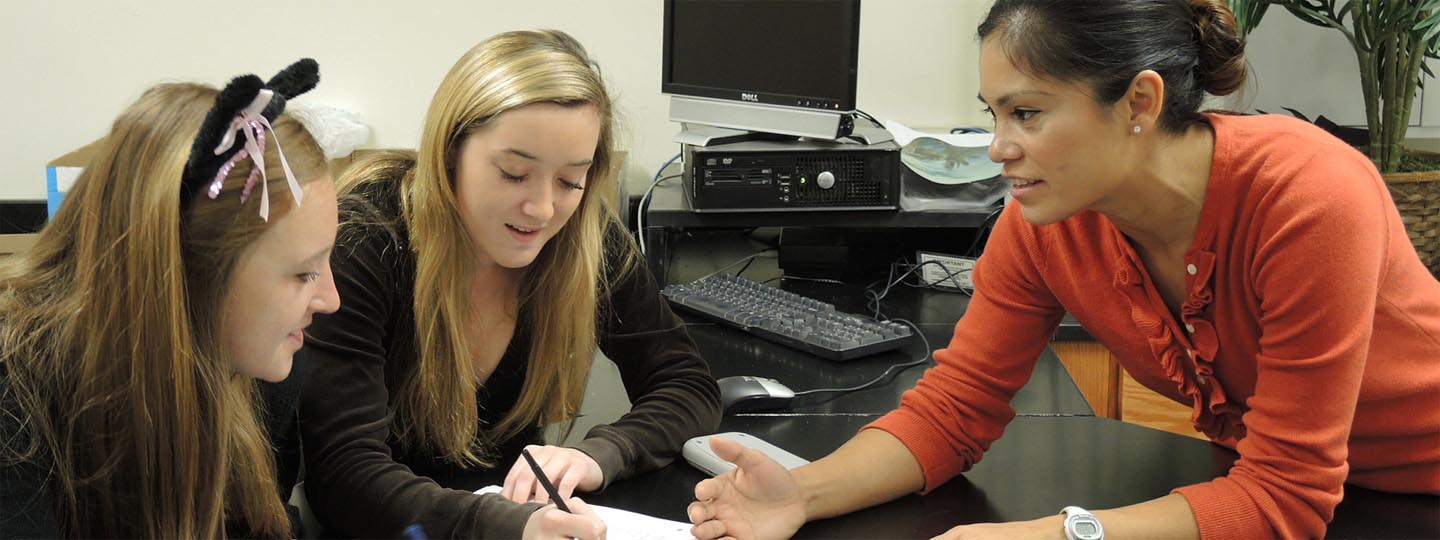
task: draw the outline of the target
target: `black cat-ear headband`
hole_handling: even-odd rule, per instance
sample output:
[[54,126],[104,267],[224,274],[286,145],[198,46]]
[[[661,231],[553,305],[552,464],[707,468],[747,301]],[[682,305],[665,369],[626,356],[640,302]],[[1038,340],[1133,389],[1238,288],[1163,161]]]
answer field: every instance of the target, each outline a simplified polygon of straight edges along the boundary
[[182,201],[188,201],[197,190],[205,190],[211,199],[218,197],[224,181],[236,164],[248,158],[254,163],[241,194],[242,205],[247,200],[256,181],[261,180],[260,216],[267,221],[269,213],[268,178],[265,173],[264,152],[268,133],[275,141],[276,149],[296,205],[302,204],[303,193],[288,164],[270,123],[282,113],[287,101],[314,88],[319,81],[318,64],[312,59],[304,58],[285,68],[267,82],[252,74],[238,76],[222,89],[203,123],[189,155],[182,182]]

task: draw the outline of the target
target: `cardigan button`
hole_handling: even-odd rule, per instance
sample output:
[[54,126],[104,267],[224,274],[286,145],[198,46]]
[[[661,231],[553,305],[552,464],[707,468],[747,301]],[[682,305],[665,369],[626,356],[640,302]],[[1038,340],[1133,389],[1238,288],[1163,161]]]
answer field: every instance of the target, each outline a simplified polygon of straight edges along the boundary
[[1189,274],[1193,276],[1197,274],[1198,268],[1193,264],[1187,264],[1186,270]]
[[1188,333],[1192,333],[1193,334],[1196,330],[1196,329],[1193,325],[1189,323],[1185,323],[1185,325],[1184,326]]

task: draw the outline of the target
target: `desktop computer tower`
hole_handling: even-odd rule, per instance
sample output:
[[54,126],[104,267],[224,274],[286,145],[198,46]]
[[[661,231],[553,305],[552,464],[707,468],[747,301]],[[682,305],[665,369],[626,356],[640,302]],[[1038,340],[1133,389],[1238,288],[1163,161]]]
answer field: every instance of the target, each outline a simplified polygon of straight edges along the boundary
[[898,209],[901,167],[899,146],[890,141],[874,144],[858,144],[811,140],[758,140],[706,146],[684,145],[684,174],[685,192],[693,210],[699,212],[816,211],[856,210],[893,210]]

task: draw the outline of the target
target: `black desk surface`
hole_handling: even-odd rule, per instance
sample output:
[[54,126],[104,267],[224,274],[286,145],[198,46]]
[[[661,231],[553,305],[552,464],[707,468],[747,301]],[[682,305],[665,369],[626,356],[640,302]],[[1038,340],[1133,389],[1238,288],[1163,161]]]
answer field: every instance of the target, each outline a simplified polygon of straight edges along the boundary
[[[1226,473],[1237,454],[1208,442],[1099,417],[1018,417],[972,470],[924,496],[914,495],[839,517],[807,524],[795,538],[929,538],[959,524],[1033,519],[1049,515],[1070,504],[1095,509],[1120,507],[1160,497],[1181,486],[1206,481]],[[1346,494],[1330,527],[1330,538],[1440,538],[1440,497],[1383,493],[1346,485]],[[727,416],[720,430],[749,432],[809,460],[819,459],[844,443],[859,429],[877,417],[867,415]],[[693,498],[693,486],[706,476],[679,459],[666,468],[612,485],[604,492],[582,496],[586,501],[678,521],[688,521],[684,510]],[[471,490],[496,483],[495,478],[479,474],[467,477],[437,479],[444,486]]]
[[[715,376],[750,375],[775,379],[796,391],[857,386],[881,375],[889,366],[914,360],[924,353],[921,341],[915,339],[904,349],[842,362],[834,362],[750,335],[742,331],[681,310],[689,331]],[[905,319],[917,325],[929,341],[931,351],[948,346],[956,323],[963,314],[970,297],[957,293],[896,285],[879,304],[883,315]],[[1047,348],[1040,356],[1030,381],[1017,394],[1012,404],[1019,415],[1094,415],[1093,410],[1052,350]],[[926,369],[934,365],[933,361],[907,369],[866,390],[841,394],[823,394],[799,397],[789,410],[779,412],[815,414],[882,414],[896,408],[904,391],[912,387]],[[742,257],[764,248],[729,236],[700,236],[676,247],[670,282],[684,282],[701,278]],[[840,312],[871,315],[862,284],[840,284],[786,279],[769,282],[778,288],[834,304]],[[774,259],[757,259],[744,276],[761,281],[780,276]]]
[[[754,337],[742,331],[682,312],[692,336],[716,378],[737,375],[756,375],[775,379],[796,391],[820,388],[844,388],[860,385],[881,375],[892,365],[911,361],[926,353],[921,342],[915,339],[903,349],[842,362],[834,362],[778,344]],[[1052,350],[1047,348],[1039,358],[1031,379],[1011,401],[1019,415],[1094,415],[1092,409]],[[924,364],[908,368],[867,389],[848,393],[802,396],[783,412],[817,414],[882,414],[898,407],[901,397],[934,363],[933,359]],[[968,298],[958,294],[910,288],[896,288],[886,299],[884,311],[893,314],[909,314],[929,341],[932,350],[947,346],[953,335],[954,323],[963,311]],[[864,312],[863,302],[856,301],[858,286],[785,281],[780,288],[836,304],[839,310],[855,313]]]

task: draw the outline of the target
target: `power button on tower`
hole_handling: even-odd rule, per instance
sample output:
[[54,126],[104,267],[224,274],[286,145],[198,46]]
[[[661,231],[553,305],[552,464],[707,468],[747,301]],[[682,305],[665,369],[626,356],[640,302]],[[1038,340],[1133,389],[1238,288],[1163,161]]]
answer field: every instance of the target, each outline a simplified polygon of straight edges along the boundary
[[835,177],[833,173],[829,171],[822,171],[817,176],[817,186],[823,189],[830,189],[834,187],[835,183]]

